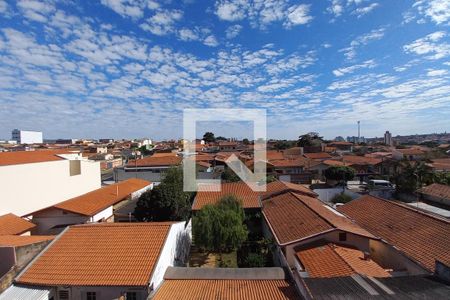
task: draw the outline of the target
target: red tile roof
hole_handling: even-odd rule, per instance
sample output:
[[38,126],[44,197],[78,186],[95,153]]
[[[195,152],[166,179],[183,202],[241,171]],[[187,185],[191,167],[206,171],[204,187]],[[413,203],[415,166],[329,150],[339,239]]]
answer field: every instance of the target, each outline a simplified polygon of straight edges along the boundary
[[259,193],[252,190],[245,182],[239,181],[240,182],[222,183],[220,192],[214,191],[212,186],[208,185],[200,185],[191,210],[200,210],[204,206],[210,204],[216,204],[219,200],[221,198],[227,195],[234,195],[242,201],[243,208],[260,208],[261,206],[259,198]]
[[303,155],[307,158],[312,159],[328,159],[333,157],[329,154],[325,152],[319,152],[317,153],[306,153]]
[[318,195],[310,189],[300,184],[296,184],[277,180],[267,184],[267,191],[263,193],[262,194],[263,199],[282,193],[289,191],[291,191],[313,197],[317,197]]
[[36,227],[36,225],[26,220],[11,213],[0,216],[0,235],[19,235],[28,231],[29,231],[35,227]]
[[298,158],[294,159],[290,159],[274,160],[270,160],[269,163],[275,167],[280,168],[300,167],[304,167],[306,164],[306,160],[303,158]]
[[298,240],[302,240],[319,234],[337,229],[364,236],[371,238],[376,238],[368,232],[352,222],[347,218],[323,203],[318,199],[307,196],[289,192],[268,199],[263,201],[263,213],[275,236],[279,244],[288,244]]
[[64,285],[87,286],[137,286],[144,287],[148,286],[150,278],[156,264],[172,223],[166,222],[164,223],[107,223],[71,226],[56,239],[51,246],[38,257],[15,281],[21,284],[52,286]]
[[417,191],[422,194],[443,199],[450,200],[450,186],[435,183],[422,188],[421,189]]
[[[74,153],[71,149],[58,149],[56,150],[46,150],[26,151],[4,152],[0,152],[0,166],[4,166],[20,164],[36,163],[53,161],[64,160],[64,159],[57,155],[61,154],[65,154]],[[75,153],[78,153],[77,150]]]
[[295,290],[287,281],[283,280],[230,280],[165,280],[157,292],[153,300],[171,300],[175,299],[192,300],[208,299],[227,300],[225,299],[234,300],[289,300],[300,299]]
[[326,242],[322,242],[318,244],[320,245],[303,247],[302,250],[297,251],[296,255],[308,273],[309,277],[316,278],[324,278],[350,276],[356,274],[375,277],[389,277],[390,274],[370,258],[364,259],[364,253],[360,250],[344,246]]
[[126,166],[127,167],[132,168],[137,166],[138,167],[147,167],[168,166],[176,166],[181,164],[182,160],[182,158],[178,156],[174,155],[170,155],[156,156],[152,155],[154,156],[148,156],[141,159],[135,160],[130,160]]
[[92,216],[105,209],[119,202],[124,200],[133,193],[150,185],[152,183],[143,179],[132,178],[115,184],[109,185],[74,198],[64,201],[53,206],[55,208],[87,216]]
[[359,225],[388,242],[402,252],[416,261],[430,271],[434,271],[435,265],[435,260],[439,260],[445,264],[450,265],[450,249],[449,245],[450,237],[450,222],[446,220],[433,216],[406,206],[400,203],[366,195],[339,207],[338,210],[355,220]]
[[404,155],[424,155],[425,153],[425,152],[419,149],[412,148],[408,148],[406,149],[398,149],[394,150],[397,151],[403,154]]
[[28,236],[8,235],[0,235],[0,246],[8,246],[17,247],[47,241],[51,240],[55,237],[53,236],[46,236],[36,235]]
[[346,155],[342,157],[342,161],[344,164],[349,166],[354,165],[374,165],[378,164],[382,162],[382,159],[369,157],[352,155]]

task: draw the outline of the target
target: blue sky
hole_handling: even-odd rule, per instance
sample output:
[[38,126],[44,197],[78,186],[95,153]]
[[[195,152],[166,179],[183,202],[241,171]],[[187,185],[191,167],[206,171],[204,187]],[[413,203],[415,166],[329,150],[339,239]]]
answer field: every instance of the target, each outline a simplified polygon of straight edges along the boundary
[[[43,130],[45,138],[71,137],[106,138],[151,137],[157,139],[182,137],[182,109],[187,108],[267,108],[269,138],[295,138],[304,132],[317,131],[329,139],[339,135],[356,135],[356,121],[361,120],[362,136],[380,136],[389,129],[394,135],[450,131],[450,0],[398,1],[339,0],[321,1],[290,1],[286,0],[246,1],[237,0],[219,1],[188,0],[184,1],[117,0],[85,1],[0,1],[0,137],[9,138],[12,128]],[[216,134],[231,137],[244,137],[249,130],[236,124],[228,126],[221,125],[210,127]]]

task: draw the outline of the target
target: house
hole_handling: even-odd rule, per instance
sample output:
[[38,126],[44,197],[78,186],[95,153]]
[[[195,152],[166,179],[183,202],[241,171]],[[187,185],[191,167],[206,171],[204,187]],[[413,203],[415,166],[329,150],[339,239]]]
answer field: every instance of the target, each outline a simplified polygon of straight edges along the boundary
[[[339,153],[349,153],[353,152],[353,148],[354,144],[350,142],[347,142],[344,141],[340,142],[332,142],[327,145],[327,147],[331,147],[334,148],[334,152]],[[330,151],[326,151],[324,152],[328,152]]]
[[305,158],[300,157],[293,159],[270,160],[268,164],[270,167],[269,169],[273,171],[273,175],[278,179],[282,181],[290,182],[300,184],[307,184],[311,182],[313,175],[310,171],[306,170],[311,164],[311,162]]
[[432,168],[433,172],[450,172],[450,158],[442,158],[440,159],[433,159],[432,158],[431,163],[426,164]]
[[153,188],[153,183],[140,179],[132,178],[121,182],[107,186],[101,188],[82,195],[59,203],[47,208],[31,213],[33,223],[38,226],[33,230],[33,234],[56,234],[61,232],[69,225],[109,221],[114,221],[114,211],[126,205],[131,201],[136,201],[142,193],[149,189]]
[[425,201],[447,205],[445,206],[450,207],[450,186],[441,184],[434,183],[432,184],[422,188],[417,191],[422,197]]
[[30,235],[31,230],[36,227],[36,225],[22,218],[10,213],[0,216],[0,235]]
[[408,148],[406,149],[394,149],[393,152],[393,158],[397,160],[401,160],[405,159],[411,161],[415,161],[424,159],[426,153],[422,150],[414,148]]
[[319,161],[323,161],[329,159],[333,158],[332,157],[329,153],[323,152],[318,152],[316,153],[307,153],[303,154],[304,157],[308,159],[318,160]]
[[61,201],[61,199],[69,199],[101,187],[101,176],[99,163],[83,159],[79,152],[66,149],[59,149],[57,150],[45,150],[6,152],[0,153],[0,180],[2,187],[0,190],[0,199],[2,199],[2,205],[0,205],[0,214],[13,213],[17,215],[22,216],[34,211],[53,205]]
[[[402,267],[412,274],[434,273],[437,262],[450,266],[450,250],[449,246],[450,228],[450,221],[437,217],[396,201],[387,200],[369,195],[365,195],[342,206],[338,207],[339,211],[353,220],[360,226],[381,238],[385,243],[381,241],[375,241],[370,245],[371,251],[371,256],[386,264],[396,265],[398,268]],[[396,251],[401,252],[403,259],[396,256],[388,255]]]
[[182,299],[186,300],[209,299],[224,299],[247,300],[255,299],[262,300],[290,300],[301,299],[294,286],[290,284],[282,268],[183,268],[169,267],[164,276],[164,280],[161,286],[152,299],[155,300],[163,300]]
[[302,245],[323,239],[333,243],[337,243],[356,247],[362,251],[369,251],[369,240],[378,238],[362,228],[343,215],[327,205],[323,203],[315,197],[290,191],[266,198],[263,201],[264,231],[267,238],[273,238],[277,246],[277,255],[276,259],[282,266],[285,259],[288,267],[294,267],[296,248]]
[[23,299],[31,299],[30,295],[37,289],[45,289],[48,299],[94,299],[98,300],[107,299],[137,299],[143,300],[156,291],[163,280],[166,269],[170,266],[181,266],[185,264],[190,245],[191,234],[190,223],[186,226],[185,222],[164,222],[160,223],[110,223],[77,225],[69,227],[52,241],[50,245],[25,268],[15,279],[13,288],[28,288],[29,295]]
[[238,144],[236,142],[222,141],[218,143],[219,151],[236,151],[238,146]]
[[159,184],[164,177],[164,173],[170,168],[180,166],[182,162],[182,158],[172,151],[167,153],[156,153],[150,156],[145,157],[141,159],[137,159],[131,160],[123,167],[119,167],[114,169],[114,179],[116,182],[131,178],[138,178],[150,181],[155,183],[155,185]]

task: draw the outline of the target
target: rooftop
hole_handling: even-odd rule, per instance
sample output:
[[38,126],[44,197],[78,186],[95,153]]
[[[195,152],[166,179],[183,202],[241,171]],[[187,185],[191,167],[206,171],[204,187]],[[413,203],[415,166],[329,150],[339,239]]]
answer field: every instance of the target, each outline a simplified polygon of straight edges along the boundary
[[29,236],[7,235],[0,235],[0,247],[5,246],[11,246],[16,247],[28,245],[52,240],[55,236],[45,236],[35,235]]
[[450,200],[450,186],[441,184],[434,183],[430,185],[429,185],[418,190],[419,193],[426,195],[443,199]]
[[307,158],[312,159],[326,159],[331,158],[333,157],[329,154],[325,152],[320,152],[316,153],[306,153],[303,155]]
[[136,167],[146,167],[169,166],[176,166],[181,164],[182,160],[182,158],[173,153],[163,153],[165,154],[163,155],[158,155],[148,156],[141,159],[135,160],[130,160],[126,166],[127,167],[131,168]]
[[11,213],[0,216],[0,236],[3,235],[19,235],[28,231],[29,231],[35,227],[36,225],[26,220]]
[[49,248],[43,252],[36,260],[32,262],[26,270],[16,278],[16,282],[23,284],[48,286],[67,285],[92,286],[147,286],[172,223],[167,221],[162,223],[107,223],[71,226],[53,241]]
[[0,166],[5,166],[21,164],[36,163],[64,160],[65,159],[57,155],[73,153],[73,150],[69,149],[58,149],[56,150],[46,150],[24,151],[4,152],[0,152]]
[[394,201],[387,200],[375,197],[369,195],[365,195],[344,205],[337,209],[351,218],[364,228],[383,239],[416,261],[430,271],[434,271],[436,259],[447,265],[450,265],[450,250],[449,246],[450,228],[450,222],[444,219],[423,212]]
[[402,153],[404,155],[424,155],[425,153],[425,152],[419,149],[413,148],[408,148],[404,149],[395,149],[395,151]]
[[135,178],[131,178],[112,185],[105,186],[101,188],[76,197],[59,203],[51,207],[87,216],[92,216],[101,211],[119,202],[124,200],[133,193],[142,189],[151,184],[151,182],[144,180]]

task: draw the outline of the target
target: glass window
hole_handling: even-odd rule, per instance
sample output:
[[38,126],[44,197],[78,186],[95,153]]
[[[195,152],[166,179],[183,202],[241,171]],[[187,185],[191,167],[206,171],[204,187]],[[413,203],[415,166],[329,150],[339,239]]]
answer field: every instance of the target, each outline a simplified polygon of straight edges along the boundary
[[86,293],[87,297],[86,299],[89,300],[94,300],[98,299],[96,297],[96,292],[88,292]]

